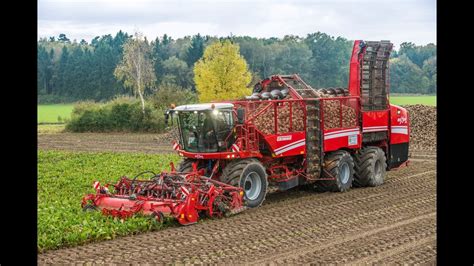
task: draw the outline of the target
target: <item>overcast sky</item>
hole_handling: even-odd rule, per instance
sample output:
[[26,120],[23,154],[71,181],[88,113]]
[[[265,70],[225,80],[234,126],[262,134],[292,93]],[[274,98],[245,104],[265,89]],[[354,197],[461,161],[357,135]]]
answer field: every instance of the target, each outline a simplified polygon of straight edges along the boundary
[[247,0],[194,0],[174,0],[168,1],[152,0],[38,0],[38,38],[54,36],[64,33],[71,39],[84,39],[89,42],[96,36],[115,33],[121,30],[132,34],[137,28],[151,40],[166,33],[174,38],[197,34],[217,36],[242,35],[257,37],[281,37],[292,34],[302,36],[319,31],[335,36],[341,36],[351,40],[357,39],[372,40],[391,40],[397,48],[401,42],[410,41],[418,45],[436,42],[436,0],[297,0],[293,1]]

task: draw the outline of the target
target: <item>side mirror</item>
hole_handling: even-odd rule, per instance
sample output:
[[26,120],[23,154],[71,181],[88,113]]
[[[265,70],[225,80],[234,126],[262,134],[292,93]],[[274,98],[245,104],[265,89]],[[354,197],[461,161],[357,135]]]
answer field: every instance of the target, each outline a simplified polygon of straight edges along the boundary
[[[172,118],[174,111],[172,110],[168,110],[170,109],[166,110],[164,114],[165,122],[165,126],[168,126],[168,122],[170,115],[171,117]],[[170,122],[173,123],[173,122],[174,121]]]
[[245,115],[245,109],[241,108],[238,108],[237,111],[237,122],[238,124],[242,124],[244,123]]
[[165,111],[164,116],[165,126],[168,126],[169,112],[167,111],[169,110]]

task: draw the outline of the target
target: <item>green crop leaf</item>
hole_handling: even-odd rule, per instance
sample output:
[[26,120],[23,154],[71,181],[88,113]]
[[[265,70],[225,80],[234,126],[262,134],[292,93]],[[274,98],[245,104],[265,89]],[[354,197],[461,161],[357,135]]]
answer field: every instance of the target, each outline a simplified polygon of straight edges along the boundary
[[92,187],[93,181],[99,181],[103,184],[110,182],[114,183],[123,175],[133,176],[139,172],[147,170],[158,172],[169,169],[169,162],[172,161],[176,164],[179,160],[178,155],[158,155],[123,153],[113,153],[107,152],[103,153],[52,151],[38,150],[38,251],[43,252],[47,250],[87,243],[94,240],[112,239],[118,236],[146,231],[156,228],[148,217],[134,217],[122,222],[118,219],[103,216],[100,212],[83,212],[81,208],[81,200],[84,195],[94,193]]

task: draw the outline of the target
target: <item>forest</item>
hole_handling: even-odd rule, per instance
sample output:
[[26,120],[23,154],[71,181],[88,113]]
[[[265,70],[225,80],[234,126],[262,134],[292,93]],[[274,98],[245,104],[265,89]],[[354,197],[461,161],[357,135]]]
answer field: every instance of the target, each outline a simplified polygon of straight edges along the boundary
[[[314,88],[333,87],[347,87],[349,62],[353,41],[342,37],[336,37],[317,31],[304,37],[288,35],[282,38],[258,38],[246,36],[236,36],[218,37],[197,35],[174,39],[166,34],[153,40],[144,39],[152,46],[152,57],[156,83],[145,88],[145,95],[155,94],[162,87],[170,87],[191,92],[196,92],[193,74],[193,66],[201,58],[206,47],[217,40],[227,39],[238,45],[252,75],[251,86],[260,79],[275,74],[286,74],[297,73]],[[90,42],[71,40],[64,34],[54,37],[40,38],[37,47],[37,90],[39,103],[53,103],[89,100],[104,102],[120,95],[133,95],[113,74],[123,55],[123,44],[133,35],[120,31],[113,36],[109,34],[93,38]],[[398,49],[393,51],[390,62],[390,81],[392,93],[421,94],[436,94],[436,44],[419,45],[409,42],[403,42]]]

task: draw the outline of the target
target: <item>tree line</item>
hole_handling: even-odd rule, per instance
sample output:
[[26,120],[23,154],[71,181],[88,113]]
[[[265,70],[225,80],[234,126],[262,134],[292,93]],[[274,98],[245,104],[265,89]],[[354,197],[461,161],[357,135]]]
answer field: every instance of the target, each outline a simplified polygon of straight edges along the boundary
[[[196,92],[193,69],[195,64],[203,55],[206,47],[218,40],[227,40],[239,46],[240,53],[245,60],[251,73],[250,86],[262,78],[275,74],[284,74],[297,73],[308,83],[315,88],[330,87],[347,87],[348,70],[353,41],[340,37],[334,37],[317,31],[304,37],[294,36],[286,36],[282,38],[258,38],[246,36],[237,36],[219,37],[197,35],[174,39],[166,34],[150,41],[144,38],[145,42],[149,45],[155,79],[153,84],[146,84],[145,95],[149,95],[166,86],[191,92]],[[109,34],[93,38],[90,42],[71,40],[63,33],[57,37],[41,38],[38,42],[37,88],[39,101],[50,102],[88,100],[103,101],[111,99],[118,95],[132,94],[125,87],[124,81],[116,78],[115,70],[123,58],[125,42],[133,35],[120,31],[113,36]],[[401,44],[400,49],[392,53],[390,69],[391,92],[408,93],[436,93],[436,45],[432,44],[421,46],[406,42]]]

